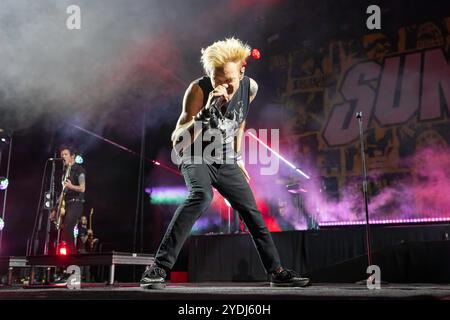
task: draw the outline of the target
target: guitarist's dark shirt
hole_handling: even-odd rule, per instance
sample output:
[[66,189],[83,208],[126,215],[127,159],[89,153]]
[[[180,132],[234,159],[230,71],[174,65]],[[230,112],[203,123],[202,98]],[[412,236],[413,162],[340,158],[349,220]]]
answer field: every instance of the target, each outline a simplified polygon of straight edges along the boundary
[[[85,169],[78,164],[74,163],[76,164],[73,164],[70,172],[69,179],[72,183],[73,185],[78,186],[80,185],[79,178],[81,174],[84,174],[85,179],[86,177],[86,173]],[[68,189],[65,198],[66,201],[75,200],[84,201],[84,193],[77,192],[73,190]]]

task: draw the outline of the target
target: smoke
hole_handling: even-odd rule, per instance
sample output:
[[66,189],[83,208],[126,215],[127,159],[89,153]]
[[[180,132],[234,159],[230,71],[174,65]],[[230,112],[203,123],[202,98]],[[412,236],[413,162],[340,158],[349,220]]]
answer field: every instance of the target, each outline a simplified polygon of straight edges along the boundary
[[[153,110],[154,100],[176,95],[180,104],[182,95],[189,82],[202,74],[199,56],[201,48],[222,37],[236,34],[252,23],[251,15],[258,16],[274,1],[265,1],[250,11],[235,10],[240,6],[245,7],[252,4],[245,1],[218,1],[207,10],[208,3],[204,1],[177,1],[163,2],[155,0],[140,0],[129,2],[117,0],[100,0],[96,1],[80,0],[75,3],[81,9],[81,30],[70,30],[65,26],[69,15],[65,9],[74,2],[69,0],[54,1],[4,0],[0,3],[0,64],[1,68],[0,85],[0,108],[2,112],[2,122],[17,129],[28,128],[45,117],[55,119],[78,118],[78,124],[97,125],[123,125],[123,116],[132,123],[142,112],[142,108]],[[233,23],[238,19],[246,23]],[[230,26],[244,26],[235,28]]]
[[[277,218],[280,224],[285,224],[284,228],[306,229],[311,219],[322,222],[365,221],[365,210],[362,177],[358,175],[346,178],[342,185],[338,187],[338,193],[334,192],[324,179],[317,165],[318,162],[310,145],[317,147],[318,141],[299,140],[299,135],[291,134],[295,131],[286,116],[289,114],[278,105],[265,105],[257,108],[262,110],[255,122],[257,128],[263,128],[269,124],[271,128],[280,128],[280,154],[292,162],[311,177],[309,181],[281,161],[277,175],[261,175],[261,164],[246,166],[252,178],[251,185],[256,197],[265,201],[270,207],[270,215]],[[394,178],[382,169],[368,169],[369,184],[369,212],[371,220],[387,220],[450,217],[450,203],[448,196],[450,189],[450,148],[437,144],[419,148],[410,156],[399,160],[398,167],[403,169],[404,173]],[[287,184],[296,184],[305,191],[289,192]],[[265,150],[261,145],[257,147]],[[269,138],[268,145],[272,144]]]
[[120,1],[78,1],[81,11],[81,30],[69,30],[66,26],[66,20],[69,16],[65,10],[73,1],[27,1],[5,0],[0,3],[0,62],[2,75],[0,79],[0,105],[7,123],[11,123],[20,128],[27,127],[45,116],[66,118],[74,112],[85,121],[95,119],[97,123],[103,123],[113,111],[127,104],[151,103],[154,98],[168,95],[180,91],[185,82],[176,72],[179,67],[179,51],[175,43],[175,39],[165,27],[168,22],[164,13],[168,10],[155,1],[135,1],[131,3]]
[[[349,179],[339,191],[338,197],[331,196],[329,191],[322,181],[319,172],[312,166],[305,165],[302,169],[312,176],[310,180],[295,175],[295,171],[285,168],[281,168],[279,175],[269,176],[260,175],[260,166],[247,166],[252,178],[251,185],[256,197],[265,201],[270,208],[269,215],[277,219],[282,229],[293,229],[300,230],[308,228],[308,219],[319,222],[334,222],[365,221],[365,215],[364,196],[362,190],[362,177]],[[428,147],[418,151],[412,156],[403,160],[403,165],[409,169],[409,174],[387,186],[381,186],[369,196],[369,210],[370,220],[389,220],[450,217],[450,203],[448,196],[450,189],[450,149]],[[306,192],[289,193],[287,186],[290,177],[290,182],[296,183]],[[380,184],[381,176],[369,177],[369,185],[375,185]]]
[[[246,134],[244,143],[246,166],[251,178],[250,184],[258,203],[266,205],[260,209],[266,221],[275,221],[282,230],[293,229],[302,230],[307,228],[307,217],[301,208],[304,194],[300,191],[296,193],[288,192],[287,184],[298,182],[301,187],[306,179],[296,173],[276,156],[260,144],[255,142],[252,137]],[[294,130],[294,126],[290,112],[277,103],[271,103],[262,105],[257,98],[250,108],[258,112],[252,114],[251,121],[247,128],[256,128],[258,137],[276,150],[275,137],[272,133],[272,130],[278,130],[280,139],[279,146],[279,153],[287,159],[295,159],[297,153],[298,141],[291,140]],[[275,164],[262,164],[262,158],[270,159],[270,163],[278,163],[277,175],[267,175],[263,174],[263,168],[276,168]],[[258,164],[249,164],[249,160],[250,156],[249,152],[257,152]],[[305,167],[305,164],[297,163],[302,170],[309,174],[309,168]],[[267,136],[265,137],[261,130],[267,130]],[[250,147],[256,143],[256,148]]]
[[[371,220],[381,220],[448,217],[450,213],[450,203],[448,196],[450,189],[450,148],[425,147],[410,157],[403,160],[403,164],[410,173],[387,186],[382,187],[369,198],[369,214]],[[327,193],[317,180],[310,181],[306,197],[307,211],[316,216],[320,222],[339,221],[365,221],[364,199],[362,189],[362,178],[349,181],[340,192],[339,200],[331,200],[327,197]],[[373,185],[380,182],[371,177],[370,181]]]
[[398,184],[381,193],[375,197],[371,204],[375,210],[390,203],[398,204],[402,209],[401,214],[408,218],[425,217],[429,218],[446,216],[450,216],[450,203],[448,196],[450,189],[450,149],[446,147],[429,146],[418,150],[413,156],[404,161],[411,171],[411,176],[398,182]]

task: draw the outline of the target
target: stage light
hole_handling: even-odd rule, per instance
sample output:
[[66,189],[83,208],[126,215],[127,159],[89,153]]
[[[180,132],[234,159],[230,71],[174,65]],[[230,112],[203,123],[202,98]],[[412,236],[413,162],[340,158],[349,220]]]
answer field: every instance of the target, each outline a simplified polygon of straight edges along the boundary
[[8,144],[9,144],[9,141],[10,137],[7,132],[3,129],[0,128],[0,145],[1,143]]
[[5,225],[5,224],[2,218],[0,218],[0,231],[2,231]]
[[[126,148],[126,147],[115,142],[105,138],[88,130],[73,124],[69,124],[73,127],[77,128],[77,129],[95,137],[116,147],[132,154],[136,156],[140,156],[140,154],[130,149]],[[183,175],[177,170],[163,163],[157,162],[156,165],[179,176]],[[145,160],[154,164],[156,160],[147,159],[149,158],[145,157]]]
[[59,246],[57,251],[58,255],[63,256],[67,256],[69,254],[69,250],[66,243],[63,241],[62,241]]
[[79,232],[78,225],[75,225],[73,231],[73,237],[76,239],[78,236]]
[[255,48],[251,50],[251,57],[255,60],[259,60],[261,58],[261,54],[259,50]]
[[297,172],[302,175],[307,179],[310,179],[309,175],[308,175],[301,170],[299,169],[293,164],[284,158],[284,157],[274,150],[261,140],[252,133],[250,132],[248,132],[249,136],[253,137],[253,138],[270,151],[280,159],[288,165]]
[[5,177],[0,177],[0,190],[6,190],[9,184],[9,180]]
[[82,164],[84,161],[83,157],[81,155],[77,155],[75,158],[75,163],[80,164]]
[[49,192],[45,192],[44,197],[44,208],[49,209],[50,209],[52,205],[51,198],[51,193]]
[[65,247],[61,247],[59,250],[59,255],[66,256],[67,254],[67,248]]
[[[437,217],[435,218],[416,218],[396,219],[386,220],[388,219],[378,220],[370,220],[369,224],[377,224],[381,225],[394,224],[408,224],[419,223],[442,222],[450,222],[450,217]],[[320,222],[318,226],[325,227],[329,226],[356,225],[364,225],[367,223],[364,221],[328,221],[326,222]]]
[[184,202],[189,193],[186,187],[159,187],[155,188],[146,188],[144,191],[150,195],[150,203],[156,205],[166,204],[167,205],[178,205]]

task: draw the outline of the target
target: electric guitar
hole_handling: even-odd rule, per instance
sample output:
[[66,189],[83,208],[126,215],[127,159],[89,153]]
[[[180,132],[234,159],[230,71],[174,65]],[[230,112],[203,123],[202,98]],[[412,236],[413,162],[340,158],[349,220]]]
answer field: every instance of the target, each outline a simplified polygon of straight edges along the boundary
[[[67,188],[63,184],[63,188],[60,195],[56,212],[56,220],[55,218],[57,230],[58,229],[59,231],[62,227],[62,223],[63,224],[66,211],[65,206],[66,205],[65,200],[65,196],[67,192]],[[70,175],[71,167],[71,165],[68,165],[68,169],[67,167],[63,180],[63,183],[67,180]]]
[[98,239],[94,239],[93,226],[93,221],[92,217],[93,217],[94,210],[95,209],[91,208],[89,222],[89,229],[87,229],[93,232],[89,232],[88,230],[88,235],[87,239],[89,246],[89,252],[92,252],[94,248],[94,244],[98,241]]

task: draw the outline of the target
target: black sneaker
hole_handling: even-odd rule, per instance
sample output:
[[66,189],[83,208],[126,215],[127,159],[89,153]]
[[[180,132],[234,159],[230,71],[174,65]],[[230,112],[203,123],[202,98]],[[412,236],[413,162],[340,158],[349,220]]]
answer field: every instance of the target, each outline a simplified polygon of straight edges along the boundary
[[64,272],[64,273],[60,274],[62,275],[57,276],[52,284],[52,285],[60,287],[66,287],[68,283],[69,277],[70,279],[70,274]]
[[309,278],[305,278],[299,277],[297,273],[294,271],[288,269],[284,269],[281,271],[272,273],[271,278],[270,286],[273,287],[303,287],[307,286],[311,283],[310,282]]
[[167,275],[166,271],[162,268],[161,268],[156,265],[152,265],[151,267],[146,269],[142,276],[141,280],[140,281],[140,286],[141,288],[150,289],[164,289],[166,285],[165,283],[165,279]]

